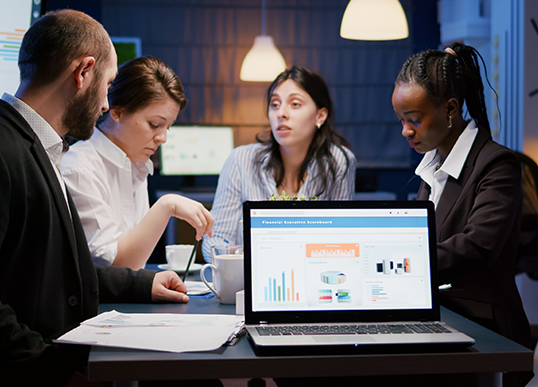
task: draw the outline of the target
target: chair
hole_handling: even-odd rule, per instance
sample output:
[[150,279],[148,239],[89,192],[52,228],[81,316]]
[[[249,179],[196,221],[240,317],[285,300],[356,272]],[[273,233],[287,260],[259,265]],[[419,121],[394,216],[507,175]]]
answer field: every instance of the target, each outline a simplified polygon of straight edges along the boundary
[[516,273],[521,273],[525,272],[531,279],[538,280],[538,166],[531,158],[520,152],[515,152],[522,166],[522,182],[523,200],[520,239],[517,260]]

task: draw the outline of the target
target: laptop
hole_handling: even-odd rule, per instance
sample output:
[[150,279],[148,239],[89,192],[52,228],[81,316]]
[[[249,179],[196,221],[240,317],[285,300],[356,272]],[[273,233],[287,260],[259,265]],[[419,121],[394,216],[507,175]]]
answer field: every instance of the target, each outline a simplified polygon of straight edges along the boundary
[[435,344],[472,345],[475,340],[441,322],[437,276],[434,207],[430,201],[248,201],[243,204],[245,299],[245,326],[257,354],[274,354],[293,349],[335,348],[355,350],[366,347]]

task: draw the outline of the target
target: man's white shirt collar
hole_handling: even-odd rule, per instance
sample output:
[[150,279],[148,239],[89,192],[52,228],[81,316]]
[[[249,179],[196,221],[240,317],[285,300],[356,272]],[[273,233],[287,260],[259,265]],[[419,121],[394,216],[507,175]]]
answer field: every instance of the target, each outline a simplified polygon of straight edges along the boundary
[[34,131],[45,149],[54,157],[56,163],[58,163],[57,158],[61,158],[66,151],[63,140],[44,118],[42,117],[23,101],[5,92],[1,98],[15,108],[28,123]]
[[61,173],[61,162],[64,155],[68,149],[68,145],[58,134],[46,120],[22,100],[7,93],[3,93],[2,99],[9,104],[24,118],[36,135],[45,150],[53,168],[59,183],[65,199],[69,213],[71,213],[69,206],[66,188]]

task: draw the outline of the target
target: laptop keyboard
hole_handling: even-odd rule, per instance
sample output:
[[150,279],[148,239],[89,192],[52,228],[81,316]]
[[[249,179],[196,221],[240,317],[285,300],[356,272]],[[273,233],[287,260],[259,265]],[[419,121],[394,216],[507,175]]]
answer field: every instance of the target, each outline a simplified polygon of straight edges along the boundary
[[373,324],[367,325],[363,324],[359,325],[335,325],[277,326],[257,327],[258,334],[261,336],[278,335],[337,335],[348,334],[352,335],[357,334],[409,334],[432,333],[450,333],[451,331],[441,324],[431,323],[418,323],[416,324]]

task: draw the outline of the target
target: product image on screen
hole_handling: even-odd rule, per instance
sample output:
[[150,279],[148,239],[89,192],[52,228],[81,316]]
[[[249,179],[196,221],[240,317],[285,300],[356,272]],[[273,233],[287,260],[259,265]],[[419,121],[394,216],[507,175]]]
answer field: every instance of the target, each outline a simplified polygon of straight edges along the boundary
[[278,209],[273,211],[268,209],[251,211],[251,244],[253,288],[252,293],[253,311],[375,310],[380,309],[411,309],[432,308],[427,217],[426,209],[397,210],[345,209],[332,208],[300,211]]
[[0,96],[5,92],[15,95],[19,82],[19,72],[17,63],[22,40],[24,35],[28,29],[41,15],[41,0],[0,0]]
[[167,135],[167,142],[161,146],[161,175],[219,175],[224,163],[234,147],[233,136],[233,129],[229,127],[199,126],[188,126],[172,125]]

